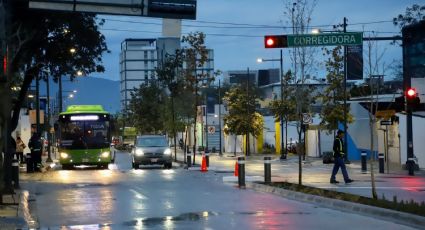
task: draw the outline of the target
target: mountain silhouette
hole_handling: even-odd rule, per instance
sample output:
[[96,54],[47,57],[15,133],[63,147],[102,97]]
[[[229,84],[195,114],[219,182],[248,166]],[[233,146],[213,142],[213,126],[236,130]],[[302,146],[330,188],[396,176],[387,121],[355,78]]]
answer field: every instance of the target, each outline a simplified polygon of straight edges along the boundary
[[[62,77],[63,101],[63,109],[65,110],[67,105],[90,104],[98,104],[103,106],[105,110],[113,114],[114,114],[120,111],[120,85],[119,81],[115,81],[103,78],[93,77],[79,77],[72,81],[69,81],[69,77]],[[55,100],[57,97],[58,87],[58,83],[50,79],[50,96],[51,100]],[[40,80],[40,97],[46,97],[46,82]],[[32,84],[32,89],[35,89],[35,80]],[[69,94],[74,94],[74,98],[69,98]],[[73,90],[77,90],[77,93],[72,93]]]

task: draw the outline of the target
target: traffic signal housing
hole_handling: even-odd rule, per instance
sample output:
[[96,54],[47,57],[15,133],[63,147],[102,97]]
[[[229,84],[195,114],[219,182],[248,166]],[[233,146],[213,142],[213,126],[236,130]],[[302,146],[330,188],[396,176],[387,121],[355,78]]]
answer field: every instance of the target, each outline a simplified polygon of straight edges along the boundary
[[264,38],[265,49],[266,48],[282,48],[287,47],[287,36],[285,35],[266,35]]
[[407,110],[408,109],[414,111],[418,109],[420,105],[420,99],[417,95],[417,92],[415,88],[408,88],[405,93],[406,97]]

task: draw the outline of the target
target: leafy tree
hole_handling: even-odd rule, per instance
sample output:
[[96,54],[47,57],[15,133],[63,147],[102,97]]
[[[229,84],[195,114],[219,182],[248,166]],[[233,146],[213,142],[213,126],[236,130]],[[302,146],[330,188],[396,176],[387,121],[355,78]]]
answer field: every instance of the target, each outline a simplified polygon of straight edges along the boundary
[[180,50],[176,50],[175,55],[171,55],[167,54],[161,64],[155,69],[158,79],[162,85],[168,89],[170,93],[170,97],[169,102],[170,107],[164,107],[164,112],[163,112],[165,120],[164,125],[165,131],[172,134],[174,142],[175,155],[177,151],[176,135],[182,123],[176,119],[175,104],[175,99],[178,95],[180,91],[179,90],[182,82],[179,78],[183,64],[182,53]]
[[[55,12],[29,10],[25,1],[14,1],[6,5],[2,0],[0,7],[5,13],[0,16],[8,19],[6,33],[8,52],[8,66],[6,75],[7,81],[0,84],[0,104],[4,105],[0,115],[1,129],[5,131],[1,141],[1,150],[9,141],[11,132],[16,128],[19,117],[19,113],[32,80],[41,76],[43,72],[56,79],[64,75],[70,75],[72,79],[78,70],[85,74],[104,71],[101,54],[107,50],[104,36],[99,31],[99,27],[103,22],[97,22],[94,14]],[[11,155],[5,154],[4,167],[10,167]],[[6,174],[5,186],[10,188],[10,179]],[[16,94],[10,92],[15,86],[19,89]],[[1,172],[9,172],[10,168],[2,169]],[[72,48],[76,49],[75,53],[68,52]],[[20,78],[20,81],[15,81],[14,78]],[[15,94],[16,98],[11,97]]]
[[[344,60],[341,46],[338,46],[331,50],[324,48],[324,53],[328,58],[325,63],[327,72],[327,79],[328,85],[324,91],[320,96],[323,106],[320,115],[322,119],[321,125],[325,127],[329,132],[338,129],[338,123],[344,120],[344,105],[343,103],[345,95],[344,90]],[[347,115],[347,122],[352,124],[353,120],[353,116],[348,112]],[[348,106],[347,112],[349,108]]]
[[164,131],[164,124],[163,119],[165,100],[166,102],[166,96],[162,88],[158,84],[154,81],[149,84],[141,84],[139,88],[135,89],[131,94],[128,113],[129,118],[136,128],[139,133],[144,134],[155,134]]
[[198,70],[198,69],[202,68],[208,59],[208,51],[205,45],[205,34],[201,32],[194,32],[182,37],[182,42],[189,46],[183,49],[184,54],[183,58],[185,65],[183,76],[184,76],[185,85],[186,89],[192,91],[195,95],[194,99],[193,116],[193,134],[194,138],[193,149],[193,164],[195,164],[196,144],[197,140],[196,135],[196,121],[198,109],[198,103],[199,99],[198,97],[199,83],[208,84],[214,79],[214,76],[209,76],[208,74]]
[[[291,71],[289,71],[283,76],[282,89],[282,99],[275,99],[269,103],[269,108],[274,115],[276,121],[280,120],[281,116],[285,123],[285,130],[288,131],[288,122],[292,121],[296,121],[298,117],[297,115],[296,108],[297,101],[295,95],[295,88],[289,84],[293,81],[293,76]],[[283,149],[283,145],[280,150],[286,153],[286,149]],[[286,138],[285,143],[287,143],[287,135],[285,135]]]
[[[251,133],[255,138],[260,134],[264,126],[264,122],[262,117],[256,110],[256,99],[258,99],[258,95],[252,87],[246,87],[239,85],[240,86],[233,87],[226,93],[223,99],[227,104],[228,112],[223,119],[227,127],[226,132],[231,133],[235,135],[247,135],[247,138]],[[248,148],[248,152],[245,154],[249,155],[249,147]],[[247,90],[251,91],[248,94]],[[248,141],[247,146],[250,146]]]
[[404,16],[403,14],[399,14],[398,16],[393,18],[393,24],[402,28],[405,26],[416,23],[422,20],[425,20],[425,5],[423,5],[413,4],[412,7],[407,7]]

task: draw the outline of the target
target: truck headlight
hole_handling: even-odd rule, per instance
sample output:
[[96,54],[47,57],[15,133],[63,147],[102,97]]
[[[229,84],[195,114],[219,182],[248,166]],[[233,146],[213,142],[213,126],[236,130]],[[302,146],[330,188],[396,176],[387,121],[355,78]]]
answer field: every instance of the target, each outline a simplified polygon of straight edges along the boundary
[[69,157],[69,155],[67,153],[63,152],[61,153],[60,154],[61,158],[64,158],[65,159]]
[[142,149],[136,149],[135,154],[137,156],[143,156],[144,154],[144,153]]
[[168,148],[164,151],[164,155],[171,155],[172,152],[170,148]]
[[111,152],[104,152],[101,154],[102,155],[100,156],[104,158],[109,157],[110,153]]

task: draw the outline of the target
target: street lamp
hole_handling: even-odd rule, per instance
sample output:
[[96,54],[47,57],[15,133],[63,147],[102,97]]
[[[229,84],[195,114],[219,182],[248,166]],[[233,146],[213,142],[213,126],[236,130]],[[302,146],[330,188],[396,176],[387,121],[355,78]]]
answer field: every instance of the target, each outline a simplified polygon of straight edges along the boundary
[[[59,76],[59,99],[58,97],[59,105],[59,113],[62,112],[63,108],[62,101],[62,76]],[[73,55],[75,54],[76,50],[74,47],[71,47],[69,50],[69,52]],[[77,71],[76,75],[78,76],[82,76],[83,74],[83,72],[81,71]],[[66,29],[64,29],[64,33],[68,33],[69,31]]]
[[[282,105],[283,105],[283,51],[281,48],[280,53],[280,59],[266,59],[258,58],[257,61],[259,63],[270,61],[279,61],[280,63],[280,97]],[[282,114],[280,114],[280,118],[281,136],[281,154],[280,159],[286,159],[287,157],[287,147],[283,140],[283,118]],[[284,146],[285,148],[285,153],[283,150]]]
[[[75,94],[79,91],[75,90],[61,90],[62,91],[58,92],[58,95],[57,95],[59,102],[60,106],[61,107],[62,107],[63,101],[63,95],[61,94],[66,93],[71,93],[66,97],[69,99],[71,99],[75,97]],[[62,110],[61,108],[60,109],[59,113],[63,111]]]

